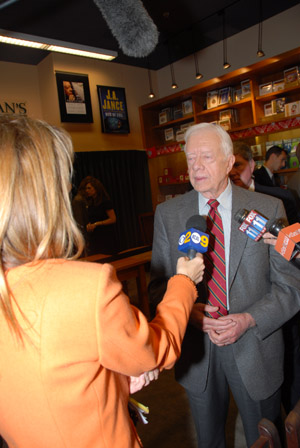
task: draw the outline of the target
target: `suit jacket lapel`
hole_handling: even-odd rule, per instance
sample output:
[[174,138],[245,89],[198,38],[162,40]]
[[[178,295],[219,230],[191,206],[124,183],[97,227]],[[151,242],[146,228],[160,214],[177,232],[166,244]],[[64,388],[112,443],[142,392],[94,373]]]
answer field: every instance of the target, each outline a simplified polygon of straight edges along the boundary
[[238,267],[247,242],[247,238],[239,229],[240,224],[235,220],[235,216],[237,212],[241,209],[246,208],[247,210],[248,199],[244,192],[242,188],[232,185],[232,204],[231,227],[230,245],[229,268],[229,291],[231,286],[237,272]]

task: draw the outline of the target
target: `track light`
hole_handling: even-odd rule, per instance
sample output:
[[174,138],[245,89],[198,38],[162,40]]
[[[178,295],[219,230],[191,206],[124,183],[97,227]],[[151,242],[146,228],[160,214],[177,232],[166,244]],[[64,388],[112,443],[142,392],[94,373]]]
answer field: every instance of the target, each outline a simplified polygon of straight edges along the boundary
[[257,52],[257,56],[260,57],[264,57],[265,55],[265,54],[262,50],[258,50]]
[[177,89],[178,87],[178,86],[175,80],[174,69],[173,65],[171,62],[170,67],[172,82],[172,86],[171,84],[172,89]]
[[259,17],[258,36],[258,47],[257,56],[260,57],[264,57],[265,55],[264,51],[262,49],[262,1],[260,0],[259,5],[260,10],[259,11]]
[[148,71],[149,85],[149,89],[150,89],[148,97],[152,99],[153,97],[154,99],[155,95],[153,91],[151,76],[151,73],[149,68]]
[[197,80],[201,80],[199,79],[203,78],[203,76],[199,71],[198,61],[196,53],[194,53],[195,69],[195,77]]
[[228,69],[231,65],[228,63],[227,58],[227,41],[225,29],[225,11],[224,9],[222,13],[223,23],[223,69]]

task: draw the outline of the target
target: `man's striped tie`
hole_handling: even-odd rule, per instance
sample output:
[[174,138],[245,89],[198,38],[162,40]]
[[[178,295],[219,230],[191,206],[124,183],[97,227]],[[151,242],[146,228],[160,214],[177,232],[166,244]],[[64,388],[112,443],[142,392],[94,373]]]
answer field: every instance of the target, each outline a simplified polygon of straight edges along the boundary
[[219,311],[214,313],[207,313],[210,317],[217,318],[223,315],[228,315],[227,307],[226,284],[225,250],[224,243],[224,234],[223,230],[222,219],[217,209],[219,203],[216,199],[212,199],[207,202],[211,207],[208,214],[207,221],[207,230],[209,234],[209,249],[205,255],[206,274],[208,290],[208,304],[219,307]]

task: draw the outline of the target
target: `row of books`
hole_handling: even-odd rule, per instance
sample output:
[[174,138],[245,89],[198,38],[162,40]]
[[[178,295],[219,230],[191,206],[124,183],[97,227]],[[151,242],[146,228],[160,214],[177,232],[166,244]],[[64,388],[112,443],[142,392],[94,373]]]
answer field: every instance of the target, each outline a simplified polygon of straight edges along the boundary
[[273,92],[277,92],[286,88],[296,86],[300,84],[300,74],[299,67],[296,66],[288,69],[284,70],[283,74],[283,78],[275,81],[271,81],[260,85],[259,88],[259,95],[262,96]]
[[288,103],[286,103],[286,99],[285,97],[281,97],[273,100],[271,102],[264,105],[264,113],[265,117],[272,116],[272,115],[281,114],[287,117],[300,114],[300,101],[295,101]]
[[183,117],[188,116],[193,114],[193,104],[191,99],[188,99],[172,107],[165,108],[160,111],[159,116],[159,124],[164,124],[170,121],[178,119]]
[[207,109],[211,109],[219,106],[225,104],[227,104],[239,101],[244,98],[250,96],[251,92],[251,87],[250,80],[246,80],[241,82],[240,87],[236,88],[231,87],[227,87],[220,89],[207,92]]
[[166,142],[171,142],[175,141],[177,142],[181,142],[184,140],[184,136],[186,131],[188,127],[192,125],[194,123],[186,123],[179,126],[165,129],[164,132],[164,137]]
[[219,114],[219,120],[211,122],[217,124],[221,126],[227,131],[232,129],[233,127],[238,125],[238,113],[236,109],[225,109],[227,110],[220,111]]

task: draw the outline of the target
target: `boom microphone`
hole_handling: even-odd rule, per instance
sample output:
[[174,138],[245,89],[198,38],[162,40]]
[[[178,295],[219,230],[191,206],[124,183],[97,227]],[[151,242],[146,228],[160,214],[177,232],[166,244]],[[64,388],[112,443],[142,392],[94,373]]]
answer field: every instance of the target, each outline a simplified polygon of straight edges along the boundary
[[208,249],[209,235],[205,233],[207,225],[204,217],[199,215],[194,215],[187,220],[186,225],[187,230],[180,235],[178,245],[178,250],[182,252],[186,253],[189,259],[193,259],[197,253],[205,253]]
[[133,57],[146,57],[154,50],[158,42],[158,38],[159,34],[157,28],[140,0],[94,0],[95,4],[100,10],[112,33],[117,40],[121,49],[125,55]]

